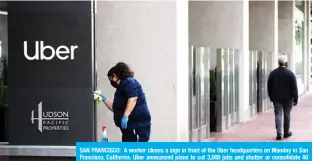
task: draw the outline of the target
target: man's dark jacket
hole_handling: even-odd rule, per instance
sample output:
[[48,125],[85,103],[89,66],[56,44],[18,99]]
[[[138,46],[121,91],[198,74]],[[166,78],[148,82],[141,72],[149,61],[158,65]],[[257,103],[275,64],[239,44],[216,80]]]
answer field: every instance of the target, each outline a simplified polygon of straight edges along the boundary
[[278,67],[278,68],[274,70],[270,73],[267,85],[269,98],[273,102],[283,102],[292,101],[292,99],[294,103],[298,103],[298,96],[297,81],[295,76],[294,73],[287,68],[283,67]]

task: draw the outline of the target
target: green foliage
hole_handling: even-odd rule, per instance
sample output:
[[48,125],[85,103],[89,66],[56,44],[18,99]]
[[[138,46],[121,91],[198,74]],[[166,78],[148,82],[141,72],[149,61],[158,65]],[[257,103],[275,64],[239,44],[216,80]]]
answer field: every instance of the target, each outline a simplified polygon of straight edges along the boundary
[[296,21],[295,31],[296,29],[295,34],[295,36],[296,44],[299,45],[301,44],[302,36],[302,28],[301,24],[298,23],[298,21]]
[[216,101],[216,97],[217,93],[216,95],[217,89],[216,90],[217,86],[217,67],[214,69],[212,69],[208,72],[210,72],[210,101]]
[[4,59],[2,59],[1,62],[2,69],[1,71],[0,86],[0,105],[3,106],[8,103],[7,96],[7,61]]

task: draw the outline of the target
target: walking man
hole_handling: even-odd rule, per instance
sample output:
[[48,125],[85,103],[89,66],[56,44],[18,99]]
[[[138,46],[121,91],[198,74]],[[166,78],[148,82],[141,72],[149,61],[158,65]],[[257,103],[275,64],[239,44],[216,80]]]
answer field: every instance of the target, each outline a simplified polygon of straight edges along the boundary
[[[297,105],[298,101],[298,94],[297,83],[296,78],[293,72],[286,67],[288,62],[286,55],[281,55],[278,59],[278,63],[279,67],[272,71],[269,76],[267,84],[268,92],[269,97],[274,106],[275,120],[277,135],[276,140],[282,140],[283,136],[285,138],[291,137],[292,133],[290,130],[290,114],[292,107]],[[282,131],[282,113],[284,117],[283,128],[283,134]]]

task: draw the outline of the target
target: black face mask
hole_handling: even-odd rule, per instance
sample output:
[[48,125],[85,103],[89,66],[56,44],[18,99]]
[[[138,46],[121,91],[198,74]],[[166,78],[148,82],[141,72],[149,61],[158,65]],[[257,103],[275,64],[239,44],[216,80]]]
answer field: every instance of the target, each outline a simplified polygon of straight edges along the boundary
[[110,80],[110,84],[115,88],[117,88],[118,85],[116,84],[118,83],[112,80],[111,82]]

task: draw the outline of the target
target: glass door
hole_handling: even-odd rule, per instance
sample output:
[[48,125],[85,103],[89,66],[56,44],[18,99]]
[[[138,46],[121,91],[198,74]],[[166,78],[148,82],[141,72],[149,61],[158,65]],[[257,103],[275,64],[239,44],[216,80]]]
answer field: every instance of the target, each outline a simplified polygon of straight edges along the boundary
[[257,52],[251,49],[249,58],[250,60],[249,65],[250,77],[249,84],[250,88],[250,92],[249,97],[250,97],[249,101],[250,109],[250,115],[251,117],[257,114],[257,107],[256,103],[257,99],[257,65]]
[[229,86],[230,88],[229,93],[230,91],[229,97],[230,111],[229,109],[230,115],[230,122],[229,120],[228,125],[229,127],[233,126],[238,123],[239,120],[238,105],[237,106],[238,97],[237,97],[239,93],[237,93],[236,86],[238,86],[236,79],[237,72],[236,71],[236,67],[238,62],[237,59],[239,52],[238,50],[230,49],[229,52]]
[[238,97],[239,93],[238,86],[238,58],[239,51],[232,49],[217,49],[217,73],[218,71],[217,78],[217,131],[220,132],[229,128],[233,126],[238,123],[239,117],[239,110],[238,105],[239,107]]
[[[273,52],[268,52],[267,55],[267,80],[268,80],[270,74],[273,69]],[[268,109],[271,108],[272,108],[272,104],[268,96],[267,85],[267,81],[266,82],[266,94],[268,105]]]
[[234,93],[234,51],[233,49],[229,49],[228,53],[229,57],[229,64],[228,62],[229,68],[229,114],[228,118],[229,118],[227,123],[227,127],[230,127],[234,125],[234,116],[235,112],[234,107],[235,107],[234,98],[235,94]]
[[189,111],[190,122],[189,125],[190,137],[190,141],[200,141],[204,140],[208,138],[210,134],[210,130],[209,117],[210,116],[209,109],[210,102],[209,93],[209,60],[210,62],[209,55],[209,48],[201,47],[193,47],[192,45],[189,58],[189,72],[190,77],[189,100],[190,100]]
[[[7,85],[8,87],[7,81],[8,59],[8,40],[7,19],[7,12],[1,10],[0,13],[0,144],[7,144],[8,140],[8,108]],[[1,2],[1,6],[3,4],[7,2],[5,2]]]
[[227,120],[228,110],[228,90],[228,67],[227,62],[228,60],[227,49],[217,49],[217,93],[217,99],[216,103],[217,111],[217,125],[216,130],[217,132],[221,132],[225,129],[227,124],[224,123],[229,121]]
[[258,51],[258,61],[257,82],[258,86],[257,99],[257,108],[258,112],[263,112],[267,110],[268,109],[267,92],[266,87],[267,89],[267,73],[266,75],[267,67],[267,52],[262,51]]
[[196,68],[197,61],[196,54],[197,50],[196,48],[192,46],[190,50],[189,59],[189,119],[189,135],[190,141],[199,141],[199,133],[198,135],[199,127],[199,123],[197,118],[199,118],[198,114],[199,112],[197,101],[197,91],[196,93],[197,87],[197,66]]
[[235,104],[234,111],[235,109],[234,118],[234,123],[237,124],[239,123],[239,53],[240,55],[239,49],[236,49],[234,52],[235,55],[234,56],[234,83],[235,81],[234,86],[235,86],[234,88],[234,92],[235,98],[234,96],[235,102],[234,100]]

